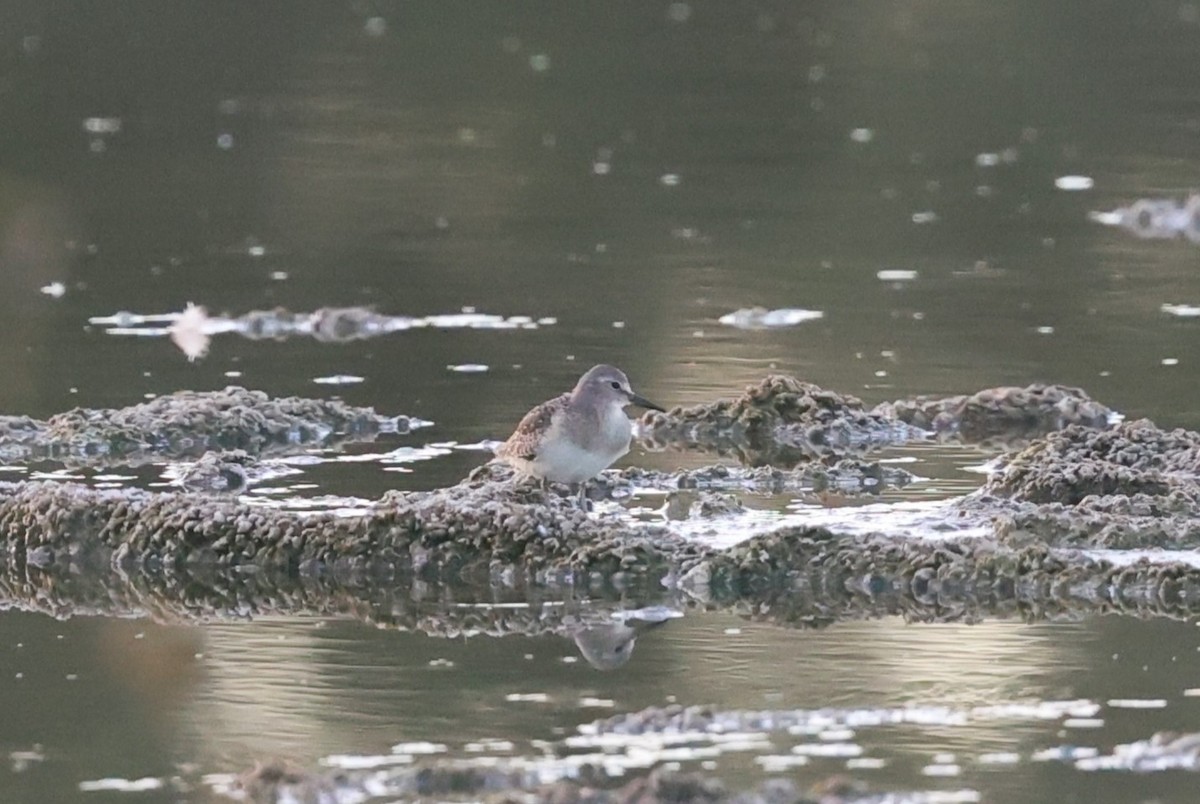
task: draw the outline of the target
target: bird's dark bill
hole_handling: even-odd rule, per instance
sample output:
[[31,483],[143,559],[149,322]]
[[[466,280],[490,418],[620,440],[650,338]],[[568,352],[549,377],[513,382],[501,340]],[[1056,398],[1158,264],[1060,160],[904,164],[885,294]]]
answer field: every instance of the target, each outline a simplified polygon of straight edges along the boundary
[[629,398],[631,404],[646,409],[662,412],[666,412],[665,409],[639,395],[630,393]]

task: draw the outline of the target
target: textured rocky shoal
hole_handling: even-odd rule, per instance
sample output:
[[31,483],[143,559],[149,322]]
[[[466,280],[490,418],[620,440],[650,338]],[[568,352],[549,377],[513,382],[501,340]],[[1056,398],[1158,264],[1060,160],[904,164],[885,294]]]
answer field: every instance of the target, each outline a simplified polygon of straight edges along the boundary
[[980,492],[964,500],[961,508],[987,513],[995,518],[1000,535],[1008,543],[1047,543],[1085,547],[1190,549],[1200,546],[1200,433],[1180,429],[1165,431],[1144,419],[1101,430],[1074,425],[1053,433],[1004,458],[1001,467],[991,474]]
[[[719,550],[689,536],[685,524],[715,522],[735,531],[748,516],[736,493],[836,489],[858,495],[909,482],[908,473],[835,451],[846,421],[866,433],[892,419],[863,409],[860,402],[787,377],[769,377],[735,400],[648,417],[642,424],[652,431],[735,432],[766,439],[807,422],[806,437],[824,442],[829,454],[794,468],[716,466],[670,473],[633,469],[606,473],[592,491],[597,498],[626,496],[636,489],[687,490],[696,500],[667,521],[639,522],[609,505],[589,514],[562,490],[517,482],[505,467],[489,463],[455,486],[431,491],[387,493],[360,516],[291,512],[243,502],[232,494],[99,490],[72,483],[0,483],[0,536],[8,572],[20,579],[70,566],[98,567],[120,574],[196,574],[239,567],[290,579],[338,577],[524,578],[535,584],[612,584],[636,577],[687,590],[690,600],[726,607],[744,606],[775,622],[803,625],[885,611],[923,619],[969,618],[994,612],[1034,617],[1076,607],[1183,616],[1200,608],[1200,569],[1182,561],[1127,560],[1084,552],[1078,548],[1190,548],[1200,544],[1200,435],[1186,430],[1164,431],[1146,420],[1110,425],[1110,413],[1071,388],[999,389],[941,404],[913,403],[926,424],[949,411],[995,411],[995,421],[1012,420],[1010,405],[1022,400],[1030,419],[1057,428],[1002,458],[982,489],[937,511],[920,534],[888,533],[886,516],[875,534],[857,535],[782,522],[736,546]],[[244,452],[206,454],[196,465],[194,489],[236,492],[255,451],[270,443],[323,437],[313,421],[342,432],[382,427],[383,420],[372,412],[314,400],[272,400],[257,392],[229,389],[215,394],[182,393],[116,412],[76,411],[25,427],[9,424],[9,433],[51,433],[63,444],[99,432],[128,434],[112,443],[189,444],[202,450],[227,441]]]
[[770,375],[735,397],[701,405],[645,414],[640,422],[642,437],[650,447],[698,449],[733,455],[749,465],[788,465],[864,454],[878,448],[934,438],[988,446],[1012,446],[1071,425],[1105,429],[1116,419],[1113,411],[1088,396],[1082,389],[1053,385],[992,388],[972,394],[941,398],[921,397],[884,403],[868,410],[858,397],[833,391],[784,375]]
[[352,771],[311,771],[289,763],[277,761],[259,765],[228,783],[217,785],[215,792],[235,800],[247,800],[260,804],[299,802],[306,804],[339,804],[346,801],[405,800],[471,801],[486,804],[703,804],[922,804],[946,799],[930,792],[883,789],[845,775],[834,775],[803,788],[789,779],[770,779],[749,790],[737,791],[715,776],[657,769],[621,783],[606,776],[600,767],[585,766],[572,772],[573,778],[546,783],[541,777],[554,772],[522,767],[517,761],[490,766],[448,763],[389,769],[367,773]]
[[101,465],[195,458],[215,450],[243,450],[257,455],[291,453],[303,448],[355,440],[367,440],[382,432],[406,432],[426,423],[403,416],[385,417],[368,408],[356,408],[337,401],[293,397],[272,398],[263,392],[230,386],[222,391],[206,392],[181,391],[126,408],[114,409],[76,408],[43,421],[21,416],[0,416],[0,460],[11,463],[53,460],[72,465]]

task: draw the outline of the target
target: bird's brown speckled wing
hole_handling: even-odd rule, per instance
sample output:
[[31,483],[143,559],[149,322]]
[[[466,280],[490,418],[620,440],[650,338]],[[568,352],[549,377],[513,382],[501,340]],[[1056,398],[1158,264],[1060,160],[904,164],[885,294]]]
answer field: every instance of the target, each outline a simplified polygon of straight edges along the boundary
[[502,445],[497,454],[502,458],[511,458],[533,462],[537,457],[539,448],[556,415],[561,413],[566,408],[570,395],[565,393],[560,396],[540,404],[530,410],[522,419],[508,440]]

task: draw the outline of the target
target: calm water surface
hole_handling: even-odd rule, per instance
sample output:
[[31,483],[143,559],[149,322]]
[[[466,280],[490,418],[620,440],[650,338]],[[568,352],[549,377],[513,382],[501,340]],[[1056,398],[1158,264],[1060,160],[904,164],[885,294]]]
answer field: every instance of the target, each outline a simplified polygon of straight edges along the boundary
[[[607,3],[602,6],[352,3],[82,4],[9,0],[0,14],[0,310],[9,332],[0,342],[0,412],[44,417],[74,406],[127,406],[155,394],[239,384],[280,395],[328,396],[433,420],[435,427],[351,452],[503,438],[528,406],[567,387],[592,362],[620,364],[641,393],[665,405],[713,400],[776,369],[875,401],[1041,381],[1078,385],[1128,415],[1195,429],[1199,319],[1164,315],[1161,304],[1200,304],[1199,246],[1185,238],[1144,239],[1087,218],[1143,198],[1183,200],[1200,181],[1200,9],[1192,2]],[[7,801],[176,800],[162,793],[80,793],[82,780],[170,775],[182,763],[226,773],[278,755],[310,765],[329,754],[376,754],[413,739],[444,743],[452,755],[484,737],[513,741],[517,753],[595,718],[671,701],[734,708],[864,707],[1087,698],[1103,704],[1099,729],[1028,720],[862,730],[857,742],[887,765],[852,773],[884,788],[978,791],[985,801],[1192,801],[1195,781],[1180,772],[1130,778],[1030,760],[1035,751],[1068,744],[1110,749],[1162,729],[1197,730],[1200,635],[1193,624],[1108,617],[1052,624],[909,625],[893,618],[800,632],[699,611],[642,635],[628,665],[602,673],[565,637],[440,639],[347,621],[291,618],[192,626],[86,617],[62,621],[14,610],[0,616],[0,750],[39,752],[45,760],[0,769],[0,797]],[[232,316],[258,309],[369,305],[386,314],[421,316],[463,310],[556,320],[531,330],[424,329],[345,344],[216,337],[206,358],[191,363],[165,338],[114,337],[86,323],[94,315],[178,312],[189,301]],[[387,489],[449,485],[483,460],[482,452],[455,450],[415,463],[331,462],[305,469],[305,493],[375,498]],[[930,448],[905,451],[929,482],[907,497],[958,495],[978,481],[962,469],[987,456]],[[820,309],[824,318],[780,330],[746,331],[719,325],[720,315],[749,306]],[[729,754],[717,768],[736,785],[764,777],[751,755]],[[632,453],[628,462],[665,467],[704,463],[704,456]],[[846,768],[832,757],[784,772],[808,783]],[[937,753],[954,753],[962,774],[947,779],[921,773]],[[1164,698],[1162,709],[1123,709],[1107,700]],[[1092,190],[1057,190],[1058,177],[1089,176]],[[981,754],[1017,752],[1017,766],[979,764]],[[364,378],[352,386],[316,385],[312,379],[341,374]],[[881,281],[882,270],[916,272],[911,281]],[[159,469],[127,473],[154,483]],[[61,298],[38,291],[61,281]]]

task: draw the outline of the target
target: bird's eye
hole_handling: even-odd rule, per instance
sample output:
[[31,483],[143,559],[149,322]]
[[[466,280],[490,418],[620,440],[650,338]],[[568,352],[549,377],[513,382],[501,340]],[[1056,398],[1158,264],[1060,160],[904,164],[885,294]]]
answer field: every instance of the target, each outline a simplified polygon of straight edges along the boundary
[[612,381],[610,386],[614,389],[620,390],[621,386],[619,382],[617,381]]

